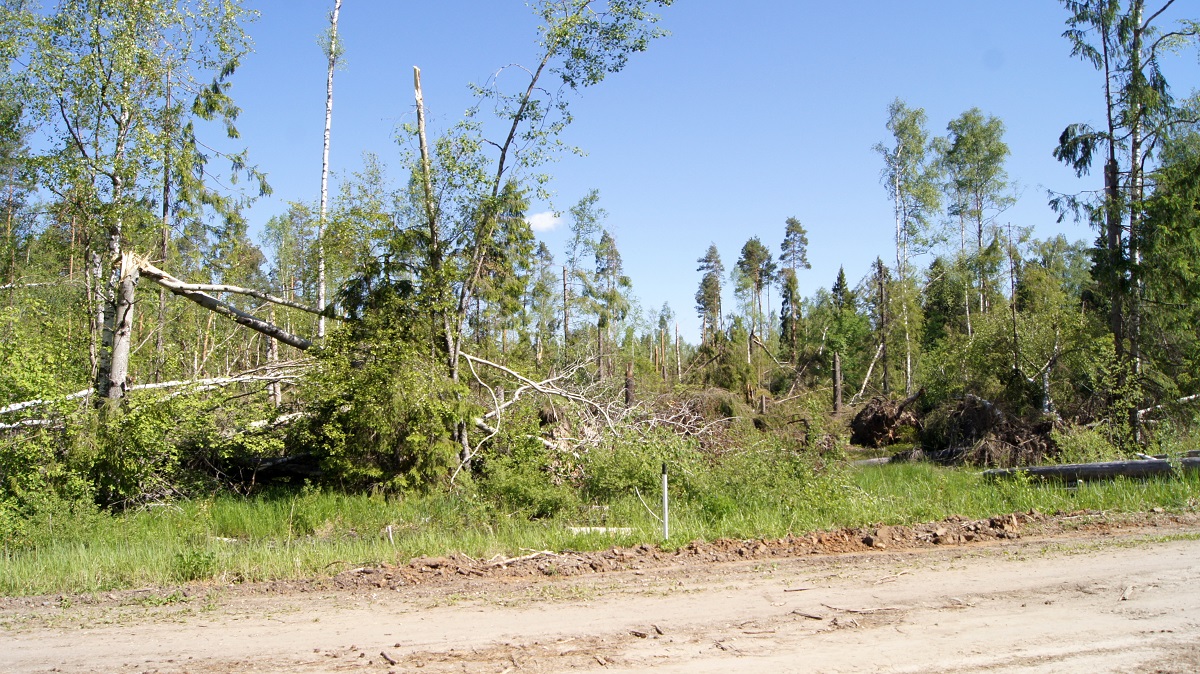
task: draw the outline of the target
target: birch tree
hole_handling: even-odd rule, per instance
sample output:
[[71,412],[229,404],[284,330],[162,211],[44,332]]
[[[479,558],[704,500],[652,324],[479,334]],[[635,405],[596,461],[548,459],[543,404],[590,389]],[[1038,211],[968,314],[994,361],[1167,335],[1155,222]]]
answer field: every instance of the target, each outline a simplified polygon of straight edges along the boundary
[[[960,255],[963,263],[972,268],[978,285],[974,300],[965,301],[967,326],[970,332],[970,312],[972,301],[980,314],[986,311],[989,286],[988,267],[985,257],[985,240],[996,235],[996,217],[1013,203],[1004,163],[1011,151],[1003,140],[1004,122],[993,116],[986,116],[977,108],[972,108],[951,121],[947,126],[948,136],[939,143],[942,147],[940,160],[945,173],[945,189],[948,202],[947,215],[959,221]],[[968,226],[975,237],[973,258],[968,253]],[[964,298],[971,294],[970,283],[964,289]]]
[[[342,0],[335,0],[334,8],[330,15],[330,25],[323,45],[327,59],[326,102],[323,143],[321,182],[317,244],[318,253],[317,272],[317,309],[323,312],[326,304],[326,282],[325,237],[328,197],[329,160],[333,97],[334,73],[343,50],[338,38],[338,21]],[[318,337],[323,338],[325,334],[325,318],[322,314],[318,320]]]
[[893,203],[896,259],[895,276],[898,292],[893,292],[893,298],[899,302],[905,345],[905,392],[911,394],[913,387],[913,303],[911,258],[928,244],[929,220],[939,208],[936,164],[932,161],[930,140],[926,128],[926,115],[922,108],[910,108],[897,98],[889,107],[888,129],[893,135],[891,144],[878,143],[875,148],[885,162],[881,177],[884,187]]
[[[88,275],[94,294],[94,327],[99,334],[95,380],[97,399],[120,400],[126,388],[138,266],[129,255],[128,243],[142,241],[146,232],[129,226],[156,220],[147,210],[159,188],[173,180],[182,181],[181,200],[227,208],[231,203],[204,187],[209,151],[200,152],[195,133],[195,121],[222,121],[230,138],[236,138],[236,109],[228,95],[228,80],[250,47],[241,26],[253,16],[238,0],[81,0],[62,3],[48,13],[36,12],[19,2],[6,2],[1,17],[5,34],[19,37],[8,72],[9,82],[29,101],[26,113],[37,129],[40,150],[30,163],[40,183],[66,204],[90,236]],[[246,168],[244,154],[227,155],[234,178]],[[190,107],[176,104],[182,96],[191,100]]]

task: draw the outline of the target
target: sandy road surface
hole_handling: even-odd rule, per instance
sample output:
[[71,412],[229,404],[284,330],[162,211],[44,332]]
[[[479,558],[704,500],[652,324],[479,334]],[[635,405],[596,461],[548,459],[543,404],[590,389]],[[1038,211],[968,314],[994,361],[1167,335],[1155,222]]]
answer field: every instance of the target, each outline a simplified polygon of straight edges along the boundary
[[83,606],[8,606],[0,611],[0,672],[459,672],[509,674],[566,671],[757,672],[1200,672],[1200,541],[1194,528],[1178,526],[1095,536],[1070,536],[908,552],[882,552],[670,567],[555,579],[482,579],[426,588],[344,592],[323,591],[257,594],[202,590],[185,600],[159,606],[161,595]]

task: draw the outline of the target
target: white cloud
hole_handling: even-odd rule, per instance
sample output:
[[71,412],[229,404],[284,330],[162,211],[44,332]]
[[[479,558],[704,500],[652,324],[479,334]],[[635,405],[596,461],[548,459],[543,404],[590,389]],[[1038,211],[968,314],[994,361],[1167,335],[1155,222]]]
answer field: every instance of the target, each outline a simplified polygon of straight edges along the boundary
[[536,232],[546,232],[555,229],[562,221],[561,217],[551,211],[548,211],[534,214],[528,218],[528,222],[532,230]]

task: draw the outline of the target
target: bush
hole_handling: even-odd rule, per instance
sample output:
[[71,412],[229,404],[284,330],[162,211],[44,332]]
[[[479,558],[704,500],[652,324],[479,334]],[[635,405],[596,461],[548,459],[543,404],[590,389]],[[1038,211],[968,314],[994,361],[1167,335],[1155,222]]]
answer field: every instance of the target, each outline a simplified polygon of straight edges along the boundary
[[1056,455],[1057,461],[1062,464],[1083,463],[1118,460],[1122,458],[1122,453],[1110,440],[1106,435],[1097,429],[1084,427],[1074,427],[1050,432],[1051,436],[1058,449]]
[[550,467],[550,459],[546,450],[533,440],[515,448],[510,454],[492,456],[486,460],[479,485],[484,493],[495,498],[506,508],[516,509],[534,519],[552,517],[580,504],[575,490],[568,484],[555,480]]
[[447,478],[458,463],[459,446],[451,440],[453,429],[473,417],[465,387],[452,382],[444,373],[444,365],[430,358],[426,350],[404,339],[384,340],[373,343],[359,341],[346,329],[331,340],[330,346],[319,355],[321,362],[305,384],[313,416],[305,423],[295,424],[286,442],[290,453],[315,453],[321,460],[327,482],[346,488],[376,487],[391,491],[428,487]]
[[60,439],[53,434],[44,431],[32,437],[12,438],[0,443],[0,543],[5,547],[25,547],[52,539],[57,531],[60,535],[73,529],[84,528],[99,514],[93,502],[92,486],[85,473],[59,457]]

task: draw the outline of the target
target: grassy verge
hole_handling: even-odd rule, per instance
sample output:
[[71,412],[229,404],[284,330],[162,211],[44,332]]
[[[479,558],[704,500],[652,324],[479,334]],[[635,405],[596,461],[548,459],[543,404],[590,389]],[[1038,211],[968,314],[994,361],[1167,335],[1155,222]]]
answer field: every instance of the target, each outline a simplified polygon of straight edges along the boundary
[[[660,525],[635,493],[613,493],[598,506],[580,499],[546,517],[531,520],[529,511],[468,490],[463,493],[390,498],[309,491],[244,499],[228,497],[192,501],[113,516],[95,511],[46,512],[28,526],[33,533],[24,545],[5,548],[0,557],[0,595],[77,593],[205,580],[240,582],[313,577],[368,563],[401,563],[420,555],[437,556],[457,552],[477,557],[516,553],[523,549],[594,549],[659,540]],[[877,523],[906,524],[940,519],[953,514],[976,517],[1033,509],[1048,512],[1088,509],[1131,512],[1160,507],[1170,510],[1195,509],[1200,503],[1200,477],[1093,483],[1074,489],[1022,480],[987,482],[971,471],[916,464],[826,469],[818,474],[768,473],[747,476],[744,464],[700,478],[679,475],[680,493],[673,502],[671,545],[695,539],[768,537]],[[570,533],[571,525],[630,527],[634,533],[618,536]],[[644,487],[638,491],[655,508],[659,495]]]

